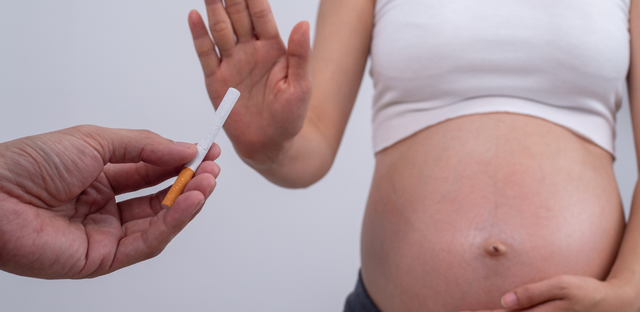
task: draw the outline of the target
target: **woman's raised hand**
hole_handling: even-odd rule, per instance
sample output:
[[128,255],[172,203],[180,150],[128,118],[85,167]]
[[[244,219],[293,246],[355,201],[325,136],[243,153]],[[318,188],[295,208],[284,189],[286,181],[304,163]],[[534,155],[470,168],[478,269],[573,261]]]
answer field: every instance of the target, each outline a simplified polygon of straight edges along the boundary
[[288,47],[284,46],[267,0],[226,0],[224,5],[222,0],[205,0],[206,4],[211,37],[200,14],[196,11],[190,12],[189,22],[196,50],[204,72],[207,90],[213,104],[217,106],[230,86],[238,89],[242,94],[234,110],[229,117],[225,125],[225,129],[239,155],[245,160],[257,165],[267,164],[275,158],[286,144],[298,134],[303,126],[311,93],[311,80],[309,70],[310,49],[309,36],[309,23],[299,22],[290,33]]

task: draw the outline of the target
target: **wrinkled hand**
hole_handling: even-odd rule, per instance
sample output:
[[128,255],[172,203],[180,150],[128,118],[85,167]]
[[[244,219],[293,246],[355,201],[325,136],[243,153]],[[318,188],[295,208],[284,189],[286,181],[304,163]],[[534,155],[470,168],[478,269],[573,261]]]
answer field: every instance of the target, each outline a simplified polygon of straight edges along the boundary
[[500,312],[515,311],[538,312],[563,312],[567,311],[578,312],[632,312],[636,311],[632,306],[630,298],[632,291],[620,282],[614,281],[601,281],[591,277],[564,275],[520,287],[508,293],[502,297],[502,304],[506,309],[474,311],[478,312]]
[[158,255],[171,240],[199,211],[214,188],[219,169],[213,161],[221,151],[215,145],[172,208],[165,210],[160,205],[167,190],[117,203],[114,196],[155,185],[178,174],[183,164],[194,158],[197,152],[195,145],[173,142],[149,131],[108,129],[94,126],[80,126],[63,130],[16,140],[0,144],[0,269],[19,275],[51,279],[64,278],[83,278],[99,276]]
[[199,13],[193,10],[189,15],[189,23],[195,46],[204,73],[207,90],[213,105],[218,105],[229,87],[237,88],[242,95],[230,115],[224,127],[237,152],[244,160],[254,163],[268,163],[282,150],[283,145],[299,133],[304,123],[311,94],[311,81],[309,67],[310,52],[309,25],[306,21],[298,23],[290,33],[288,49],[284,44],[280,36],[267,0],[225,0],[205,0],[207,9],[211,38]]

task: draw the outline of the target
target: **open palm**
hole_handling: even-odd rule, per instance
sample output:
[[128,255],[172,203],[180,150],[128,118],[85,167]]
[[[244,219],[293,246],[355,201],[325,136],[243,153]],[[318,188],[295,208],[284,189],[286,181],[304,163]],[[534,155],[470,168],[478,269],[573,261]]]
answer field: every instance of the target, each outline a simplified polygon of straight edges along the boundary
[[195,45],[204,73],[208,93],[213,103],[219,104],[229,86],[238,89],[242,94],[234,110],[225,124],[225,129],[240,156],[246,159],[255,159],[256,155],[278,149],[282,144],[291,139],[301,130],[306,114],[311,93],[311,81],[309,71],[309,23],[300,22],[291,32],[288,50],[279,35],[269,4],[266,0],[226,0],[224,6],[221,0],[206,0],[207,9],[211,38],[199,13],[193,10],[189,16],[189,22]]

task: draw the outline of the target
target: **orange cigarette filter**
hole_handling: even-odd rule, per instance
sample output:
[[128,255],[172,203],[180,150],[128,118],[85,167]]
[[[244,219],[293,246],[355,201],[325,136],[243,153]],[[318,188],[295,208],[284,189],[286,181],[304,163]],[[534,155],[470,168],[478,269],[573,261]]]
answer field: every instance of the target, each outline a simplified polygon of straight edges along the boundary
[[170,189],[168,193],[162,202],[162,206],[167,209],[173,205],[178,197],[182,194],[186,186],[191,179],[194,175],[194,171],[188,167],[184,167],[181,171],[177,178],[175,182]]
[[213,119],[208,128],[205,134],[196,145],[198,151],[196,157],[186,164],[163,201],[162,205],[166,210],[173,205],[176,200],[183,192],[187,184],[191,179],[199,166],[206,156],[217,135],[220,131],[240,95],[239,91],[230,87],[215,113]]

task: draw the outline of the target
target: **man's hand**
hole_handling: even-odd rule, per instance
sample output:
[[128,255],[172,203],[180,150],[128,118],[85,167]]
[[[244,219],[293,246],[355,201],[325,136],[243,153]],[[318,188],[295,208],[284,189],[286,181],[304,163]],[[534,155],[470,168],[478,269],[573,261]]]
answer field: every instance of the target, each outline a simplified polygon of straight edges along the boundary
[[162,209],[161,202],[168,189],[152,195],[135,198],[118,203],[114,196],[156,185],[177,175],[185,163],[194,158],[197,152],[195,145],[171,141],[151,132],[142,130],[120,130],[88,126],[81,126],[21,139],[0,144],[0,269],[19,275],[49,279],[66,278],[85,278],[103,275],[158,255],[178,232],[197,214],[215,187],[219,168],[213,161],[220,153],[219,147],[214,145],[183,193],[169,210]]

